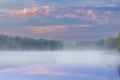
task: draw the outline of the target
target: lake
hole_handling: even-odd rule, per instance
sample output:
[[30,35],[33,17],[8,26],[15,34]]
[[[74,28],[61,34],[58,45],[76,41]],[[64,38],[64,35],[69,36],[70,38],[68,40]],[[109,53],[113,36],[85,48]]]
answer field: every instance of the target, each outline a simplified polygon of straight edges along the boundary
[[0,54],[0,79],[3,80],[120,80],[118,69],[120,64],[120,58],[119,60],[120,55],[119,52],[113,51],[98,51],[91,50],[87,51],[1,51]]

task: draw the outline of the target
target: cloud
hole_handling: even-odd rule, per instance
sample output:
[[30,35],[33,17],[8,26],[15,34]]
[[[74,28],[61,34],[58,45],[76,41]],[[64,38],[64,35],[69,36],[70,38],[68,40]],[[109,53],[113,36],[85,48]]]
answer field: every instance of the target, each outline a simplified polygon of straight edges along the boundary
[[100,30],[96,31],[89,31],[89,30],[97,28],[92,25],[86,24],[82,24],[80,25],[57,25],[51,26],[53,25],[43,26],[28,26],[24,27],[26,26],[16,27],[8,27],[10,28],[5,27],[1,27],[0,30],[0,34],[8,35],[13,36],[20,36],[27,37],[38,38],[53,39],[68,40],[72,40],[72,39],[76,40],[80,40],[82,36],[83,38],[92,37],[96,37],[98,38],[102,36],[104,37],[112,35],[118,35],[118,32],[120,31],[98,31]]
[[65,16],[64,17],[72,18],[76,18],[80,17],[76,14],[67,13],[63,15]]
[[4,27],[0,27],[0,34],[10,35],[23,36],[29,36],[33,37],[31,35],[46,34],[51,35],[53,34],[48,34],[51,33],[56,33],[54,34],[53,35],[58,35],[58,32],[66,32],[63,30],[69,30],[73,28],[85,28],[89,27],[87,28],[92,27],[92,25],[84,24],[80,24],[82,25],[69,25],[71,26],[67,25],[60,25],[50,26],[52,25],[44,26],[33,26],[19,27],[9,27],[11,28]]
[[31,32],[38,33],[48,33],[55,32],[63,30],[67,28],[67,26],[34,26],[30,27],[25,27],[25,29]]
[[55,10],[55,8],[51,6],[42,6],[40,7],[35,7],[29,8],[25,8],[21,10],[11,10],[9,11],[9,15],[12,17],[23,17],[32,16],[37,14],[45,16],[49,15],[50,13],[51,12]]
[[42,7],[42,8],[44,12],[45,17],[46,16],[50,14],[50,12],[55,11],[57,9],[55,7],[45,6]]
[[93,25],[87,24],[83,24],[79,25],[72,25],[73,27],[80,28],[86,28],[93,27]]
[[87,11],[87,15],[91,17],[92,19],[96,19],[97,17],[97,16],[94,12],[94,11],[90,9],[90,10]]
[[[15,20],[14,17],[21,18],[29,21],[32,20],[37,20],[42,21],[43,19],[43,18],[47,21],[52,18],[52,19],[57,21],[61,19],[65,19],[64,20],[67,18],[76,19],[76,20],[78,19],[79,20],[80,19],[84,21],[85,22],[84,20],[91,21],[104,21],[105,15],[107,16],[105,17],[109,17],[108,21],[113,19],[111,18],[115,16],[114,14],[115,14],[119,16],[118,11],[117,14],[115,12],[115,10],[111,9],[108,10],[110,11],[106,11],[104,8],[106,7],[101,7],[99,11],[98,8],[99,10],[99,7],[91,8],[76,7],[68,6],[41,6],[39,7],[32,7],[24,8],[20,10],[19,9],[17,10],[8,10],[8,14],[11,18],[12,16],[13,21]],[[118,16],[116,19],[118,20]],[[116,22],[115,20],[114,24]],[[68,21],[67,19],[66,21]]]
[[[52,26],[50,25],[50,26],[28,26],[28,27],[24,27],[24,30],[30,33],[32,33],[37,35],[37,34],[44,34],[44,35],[49,35],[49,36],[63,36],[67,34],[69,35],[71,35],[72,33],[69,32],[73,29],[78,29],[79,28],[80,29],[80,28],[91,28],[91,27],[94,27],[92,25],[89,25],[89,24],[81,24],[81,25],[55,25],[55,26]],[[67,31],[66,31],[67,30]],[[76,33],[76,32],[75,32]],[[55,33],[55,34],[54,33]],[[74,34],[74,33],[73,34]]]
[[0,34],[12,36],[22,36],[25,37],[23,36],[29,37],[33,37],[29,35],[31,34],[22,27],[8,27],[10,28],[4,27],[0,27]]
[[6,28],[0,28],[0,34],[7,34],[5,35],[13,34],[20,30],[20,28],[8,28],[4,27]]
[[103,6],[110,7],[116,7],[118,5],[114,4],[108,4]]
[[[9,13],[8,14],[12,17],[26,17],[35,15],[40,16],[45,16],[43,17],[50,15],[51,16],[55,16],[53,17],[58,16],[59,16],[59,13],[62,13],[61,17],[75,18],[76,18],[80,17],[78,15],[74,13],[73,15],[73,13],[69,13],[65,11],[66,12],[62,12],[58,10],[61,9],[67,9],[63,7],[49,6],[42,6],[40,7],[35,7],[29,8],[25,8],[21,10],[9,10]],[[77,12],[78,13],[79,13],[78,9]],[[67,7],[68,9],[70,8],[68,7]],[[55,13],[52,13],[53,12]],[[55,14],[56,13],[58,14]]]
[[20,17],[24,17],[37,14],[40,10],[39,8],[35,7],[31,8],[25,8],[22,10],[13,10],[9,11],[9,15],[12,16]]

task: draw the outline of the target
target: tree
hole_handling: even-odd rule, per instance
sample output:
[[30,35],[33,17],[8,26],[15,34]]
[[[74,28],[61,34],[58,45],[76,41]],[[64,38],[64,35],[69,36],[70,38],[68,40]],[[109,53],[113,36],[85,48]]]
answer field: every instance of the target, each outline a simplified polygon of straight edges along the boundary
[[116,49],[117,47],[117,45],[116,38],[110,37],[105,40],[105,44],[108,49]]
[[117,47],[120,52],[120,31],[117,38],[116,37]]

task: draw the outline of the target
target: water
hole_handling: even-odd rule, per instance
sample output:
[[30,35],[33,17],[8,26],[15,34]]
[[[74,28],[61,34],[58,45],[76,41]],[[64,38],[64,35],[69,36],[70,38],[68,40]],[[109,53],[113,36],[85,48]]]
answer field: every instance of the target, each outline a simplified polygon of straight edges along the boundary
[[120,80],[119,76],[118,69],[120,63],[120,59],[119,58],[120,54],[118,52],[112,51],[41,51],[43,52],[37,51],[15,51],[11,52],[7,51],[2,51],[4,52],[0,52],[0,80]]

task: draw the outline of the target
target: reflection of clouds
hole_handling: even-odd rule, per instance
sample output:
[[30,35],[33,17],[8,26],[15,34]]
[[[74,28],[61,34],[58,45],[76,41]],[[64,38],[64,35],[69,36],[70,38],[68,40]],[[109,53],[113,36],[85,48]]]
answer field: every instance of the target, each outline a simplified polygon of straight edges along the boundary
[[72,51],[68,52],[70,51],[61,51],[49,52],[45,51],[47,52],[0,52],[1,53],[0,60],[0,68],[18,67],[27,66],[36,64],[41,65],[86,65],[90,66],[88,65],[95,66],[117,66],[119,63],[119,56],[117,55],[112,54],[110,55],[111,54],[106,54],[102,55],[102,53],[106,53],[108,52],[104,52],[100,51],[101,52],[93,51],[80,51],[76,52]]
[[37,74],[50,75],[54,75],[61,76],[66,75],[66,73],[59,71],[46,68],[37,68],[37,69],[25,71],[26,74],[37,75]]
[[87,77],[91,75],[83,73],[79,73],[71,72],[72,73],[60,70],[56,70],[48,68],[44,68],[40,67],[42,68],[32,69],[33,70],[30,69],[26,71],[25,70],[25,74],[32,75],[47,75],[60,76],[70,76],[83,77]]

